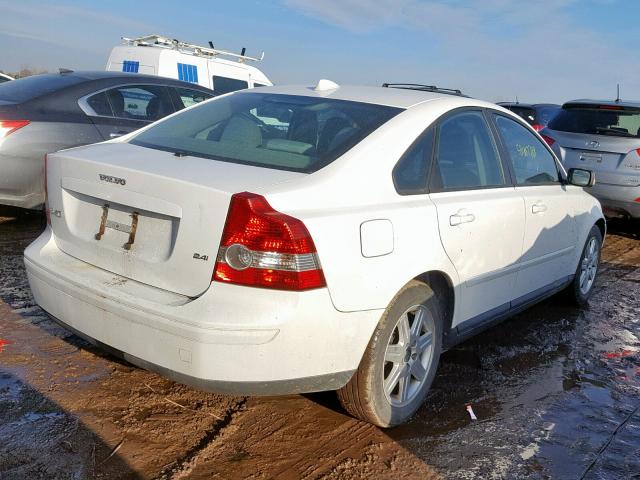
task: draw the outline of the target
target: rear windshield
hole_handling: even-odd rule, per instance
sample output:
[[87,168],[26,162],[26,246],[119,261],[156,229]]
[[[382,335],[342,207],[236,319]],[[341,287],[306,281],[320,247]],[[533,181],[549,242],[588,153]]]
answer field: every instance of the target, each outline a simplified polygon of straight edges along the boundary
[[531,125],[536,124],[537,122],[536,112],[533,108],[513,106],[505,107],[518,115],[525,120]]
[[166,120],[135,136],[129,143],[141,146],[182,154],[271,168],[310,173],[322,168],[349,150],[373,131],[399,113],[401,109],[378,105],[311,97],[242,92],[219,98],[202,104]]
[[549,127],[554,130],[577,133],[594,134],[636,138],[640,137],[640,110],[610,110],[611,106],[601,106],[595,105],[589,108],[581,107],[564,107],[553,120],[549,123]]
[[70,75],[46,74],[41,74],[11,81],[0,84],[0,99],[15,103],[21,103],[54,91],[83,82],[85,79]]

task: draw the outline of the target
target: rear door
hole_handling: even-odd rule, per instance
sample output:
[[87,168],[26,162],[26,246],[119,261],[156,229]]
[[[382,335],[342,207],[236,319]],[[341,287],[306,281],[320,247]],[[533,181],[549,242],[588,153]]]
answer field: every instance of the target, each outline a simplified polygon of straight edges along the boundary
[[526,225],[520,267],[515,286],[514,306],[521,302],[525,302],[566,279],[577,239],[571,194],[561,182],[557,163],[548,148],[527,128],[515,120],[496,113],[493,117],[500,136],[504,154],[508,158],[515,180],[517,193],[522,196],[525,206]]
[[466,324],[460,327],[464,330],[470,329],[509,309],[516,277],[517,262],[521,254],[524,231],[524,210],[523,199],[513,188],[508,171],[502,163],[482,110],[462,110],[449,115],[440,121],[437,131],[436,152],[431,173],[430,196],[437,209],[440,234],[443,247],[454,265],[463,283],[463,294],[456,306],[460,311],[459,318]]
[[106,89],[83,97],[80,101],[80,105],[96,126],[105,140],[121,136],[143,127],[154,121],[169,115],[175,111],[168,87],[161,85],[128,84]]

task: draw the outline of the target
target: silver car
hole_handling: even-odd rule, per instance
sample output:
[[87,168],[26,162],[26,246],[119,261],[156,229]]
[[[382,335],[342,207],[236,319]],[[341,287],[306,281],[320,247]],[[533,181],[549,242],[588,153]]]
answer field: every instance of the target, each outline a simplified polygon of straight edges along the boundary
[[541,133],[543,137],[561,160],[566,168],[585,168],[595,172],[596,184],[589,192],[599,199],[607,216],[620,216],[629,218],[640,218],[640,103],[622,101],[575,100],[563,104],[562,109]]
[[30,209],[40,208],[45,201],[44,182],[45,155],[62,149],[99,142],[129,133],[188,106],[213,96],[213,91],[198,85],[168,78],[130,73],[108,72],[75,72],[64,70],[59,74],[41,74],[0,84],[0,205]]

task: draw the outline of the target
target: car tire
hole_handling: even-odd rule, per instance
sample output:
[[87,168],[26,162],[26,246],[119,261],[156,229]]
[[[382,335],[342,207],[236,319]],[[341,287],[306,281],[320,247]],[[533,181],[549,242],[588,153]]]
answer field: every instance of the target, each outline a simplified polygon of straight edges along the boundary
[[405,422],[416,412],[423,402],[435,376],[442,347],[443,323],[435,294],[429,286],[417,281],[411,281],[395,297],[385,311],[367,347],[358,369],[346,386],[337,392],[340,401],[345,410],[355,417],[381,427],[391,427]]
[[568,297],[572,303],[582,306],[587,303],[593,291],[599,267],[600,257],[602,242],[602,235],[598,227],[595,224],[591,229],[587,238],[572,282],[568,287],[566,291]]

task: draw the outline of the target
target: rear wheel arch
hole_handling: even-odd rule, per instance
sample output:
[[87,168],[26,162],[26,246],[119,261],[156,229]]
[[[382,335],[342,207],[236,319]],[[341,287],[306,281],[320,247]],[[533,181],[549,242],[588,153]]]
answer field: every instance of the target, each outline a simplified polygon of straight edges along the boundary
[[446,346],[446,339],[450,332],[452,324],[455,305],[455,293],[452,280],[446,273],[435,269],[434,271],[424,272],[413,279],[427,285],[433,290],[438,301],[439,309],[443,319],[443,342]]
[[595,222],[595,224],[599,229],[603,240],[604,240],[606,233],[606,223],[604,219],[602,217]]

